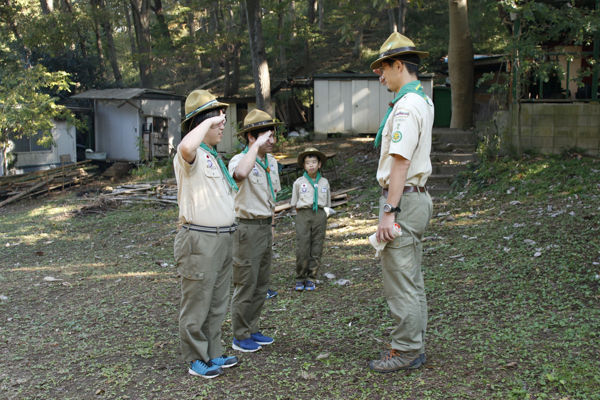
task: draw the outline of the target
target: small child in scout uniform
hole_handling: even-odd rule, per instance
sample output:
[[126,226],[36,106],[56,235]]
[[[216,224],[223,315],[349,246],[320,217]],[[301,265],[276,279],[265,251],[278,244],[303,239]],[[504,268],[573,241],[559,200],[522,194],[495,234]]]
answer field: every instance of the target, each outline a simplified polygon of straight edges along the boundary
[[221,340],[221,327],[228,307],[233,262],[234,232],[238,229],[235,220],[234,193],[239,189],[214,148],[222,139],[228,104],[218,102],[216,98],[206,90],[194,90],[187,98],[185,104],[186,119],[181,123],[181,131],[185,135],[178,146],[178,152],[174,159],[174,167],[178,189],[179,220],[182,226],[175,239],[174,246],[174,255],[181,278],[181,301],[179,317],[179,333],[182,357],[188,365],[190,374],[210,379],[222,374],[224,369],[238,364],[238,357],[224,355]]
[[304,168],[304,174],[294,182],[291,205],[296,207],[297,214],[296,223],[297,248],[296,255],[296,278],[295,291],[305,290],[310,291],[315,290],[316,276],[320,265],[325,236],[327,220],[327,215],[323,207],[331,207],[331,198],[329,182],[321,176],[320,168],[326,164],[327,157],[315,148],[308,148],[298,156],[298,166]]

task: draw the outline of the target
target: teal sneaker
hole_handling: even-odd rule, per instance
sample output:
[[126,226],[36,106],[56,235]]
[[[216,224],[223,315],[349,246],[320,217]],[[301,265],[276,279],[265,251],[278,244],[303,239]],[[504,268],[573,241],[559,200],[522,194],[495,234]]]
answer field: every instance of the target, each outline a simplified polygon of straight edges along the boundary
[[188,371],[190,375],[200,376],[207,379],[211,379],[216,377],[224,373],[224,370],[220,366],[216,365],[210,361],[206,362],[201,360],[197,360],[190,363],[190,367]]
[[238,357],[234,356],[231,356],[223,355],[222,356],[211,360],[210,361],[214,364],[223,368],[227,368],[235,366],[239,361]]

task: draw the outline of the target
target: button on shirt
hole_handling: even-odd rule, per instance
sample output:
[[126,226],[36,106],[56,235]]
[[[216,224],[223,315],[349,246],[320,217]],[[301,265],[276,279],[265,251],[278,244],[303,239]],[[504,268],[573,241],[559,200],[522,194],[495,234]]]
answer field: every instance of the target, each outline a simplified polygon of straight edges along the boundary
[[[315,188],[306,177],[302,176],[296,180],[293,185],[292,198],[290,204],[298,209],[308,208],[312,209],[313,205]],[[321,177],[321,178],[317,184],[318,196],[318,208],[331,207],[331,196],[329,183],[326,178]]]
[[[261,219],[273,216],[273,211],[275,207],[275,203],[268,182],[266,172],[259,164],[255,162],[253,167],[246,178],[240,182],[237,182],[239,190],[235,196],[235,210],[237,218],[246,219]],[[278,165],[276,159],[268,153],[266,156],[270,171],[271,180],[275,196],[281,189],[278,171]],[[240,153],[233,157],[229,164],[229,172],[233,177],[236,168],[241,160],[246,154]]]
[[197,148],[196,157],[192,164],[187,163],[179,151],[173,160],[178,189],[179,219],[181,223],[189,223],[197,225],[212,227],[220,227],[231,226],[235,221],[235,213],[233,192],[222,172],[216,159],[202,148]]
[[377,179],[381,187],[388,188],[390,173],[394,158],[391,154],[399,155],[411,161],[407,175],[406,186],[424,186],[432,171],[432,167],[430,158],[434,112],[433,102],[428,97],[424,98],[416,93],[408,93],[397,101],[384,127],[382,134],[382,143],[380,159],[377,174]]

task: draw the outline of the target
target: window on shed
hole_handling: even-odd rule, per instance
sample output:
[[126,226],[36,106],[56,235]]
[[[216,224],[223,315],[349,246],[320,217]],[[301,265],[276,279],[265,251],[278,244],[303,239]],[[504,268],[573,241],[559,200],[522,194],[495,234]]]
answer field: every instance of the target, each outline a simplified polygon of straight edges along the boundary
[[15,135],[11,135],[11,139],[15,145],[13,152],[17,153],[20,152],[32,152],[49,151],[51,150],[51,146],[46,147],[42,146],[37,143],[43,136],[43,132],[39,130],[36,134],[31,137],[27,137],[15,138]]

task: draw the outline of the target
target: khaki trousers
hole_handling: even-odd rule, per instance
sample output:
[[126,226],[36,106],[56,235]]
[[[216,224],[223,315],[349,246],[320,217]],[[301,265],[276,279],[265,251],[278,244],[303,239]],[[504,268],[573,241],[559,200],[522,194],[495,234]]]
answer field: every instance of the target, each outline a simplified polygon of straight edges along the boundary
[[229,298],[232,269],[233,235],[229,233],[207,233],[194,231],[183,228],[177,234],[174,245],[174,255],[181,278],[181,300],[179,322],[179,331],[182,357],[187,363],[200,359],[206,362],[223,355],[221,340],[221,327],[226,314]]
[[310,208],[297,209],[296,226],[296,236],[297,240],[296,259],[296,282],[315,281],[320,266],[327,225],[327,216],[325,211],[321,208],[316,212]]
[[269,287],[271,268],[273,239],[270,219],[268,220],[240,220],[238,230],[234,235],[233,266],[233,273],[234,291],[231,304],[232,326],[234,338],[238,340],[249,338],[252,333],[259,332],[259,320]]
[[[403,194],[400,203],[401,212],[397,214],[396,221],[401,227],[403,233],[384,248],[381,254],[382,269],[384,292],[389,307],[397,326],[391,333],[392,343],[392,348],[405,352],[425,351],[424,344],[427,325],[427,305],[421,268],[422,248],[422,240],[424,232],[432,216],[432,202],[428,193],[413,192]],[[386,198],[380,197],[380,220],[382,215]]]

